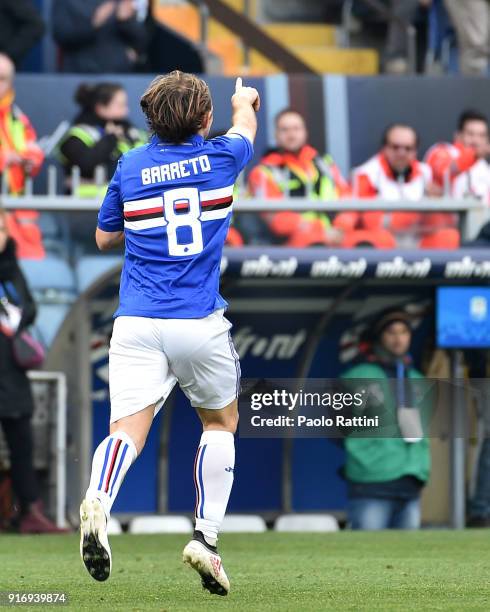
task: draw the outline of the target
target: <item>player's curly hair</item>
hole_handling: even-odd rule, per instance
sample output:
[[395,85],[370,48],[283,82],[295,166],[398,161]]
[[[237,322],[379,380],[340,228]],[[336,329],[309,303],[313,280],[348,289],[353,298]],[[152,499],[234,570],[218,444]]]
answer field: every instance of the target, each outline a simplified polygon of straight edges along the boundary
[[151,131],[164,141],[178,143],[195,134],[202,128],[203,121],[206,115],[212,108],[212,102],[210,92],[206,83],[195,75],[175,70],[167,75],[159,76],[154,79],[143,95],[140,102],[142,110],[146,116]]

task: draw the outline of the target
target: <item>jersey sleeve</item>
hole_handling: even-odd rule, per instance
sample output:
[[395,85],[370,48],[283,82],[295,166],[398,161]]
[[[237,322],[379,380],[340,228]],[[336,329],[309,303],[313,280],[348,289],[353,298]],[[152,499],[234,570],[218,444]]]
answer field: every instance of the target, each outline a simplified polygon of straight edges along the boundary
[[124,230],[124,223],[123,204],[121,198],[121,190],[120,186],[121,174],[121,161],[119,161],[115,172],[107,190],[106,194],[99,211],[98,218],[98,226],[102,231],[113,232]]
[[252,144],[248,138],[238,133],[227,133],[227,134],[216,139],[222,145],[224,149],[232,155],[235,160],[237,168],[237,173],[239,174],[252,158],[254,153]]

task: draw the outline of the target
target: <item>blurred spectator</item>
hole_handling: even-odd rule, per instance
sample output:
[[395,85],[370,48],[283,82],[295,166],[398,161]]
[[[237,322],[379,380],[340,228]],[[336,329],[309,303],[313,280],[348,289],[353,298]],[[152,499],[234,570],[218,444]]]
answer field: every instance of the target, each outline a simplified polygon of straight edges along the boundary
[[[486,222],[480,229],[476,237],[464,243],[462,246],[467,247],[472,247],[476,248],[483,247],[490,248],[490,222]],[[490,427],[489,432],[490,434]]]
[[487,75],[490,39],[490,3],[486,0],[443,0],[448,11],[456,32],[459,54],[459,68],[461,73],[468,76],[481,75]]
[[415,529],[420,527],[420,498],[421,492],[429,477],[431,460],[429,441],[425,435],[432,408],[423,375],[413,367],[409,354],[412,334],[410,317],[402,310],[390,310],[383,313],[373,326],[369,345],[360,361],[342,375],[349,390],[369,389],[367,405],[362,407],[364,415],[371,410],[380,417],[380,437],[348,435],[345,440],[346,462],[344,473],[348,483],[348,519],[352,529],[376,530],[389,528],[404,529]]
[[31,0],[0,0],[0,52],[9,56],[17,67],[18,67],[27,54],[31,49],[41,38],[45,29],[44,24],[35,6]]
[[[15,95],[13,85],[15,70],[13,63],[6,55],[0,53],[0,182],[7,191],[15,195],[19,195],[23,193],[27,176],[36,176],[40,169],[44,158],[43,152],[36,143],[36,134],[28,118],[18,107],[14,102]],[[36,211],[23,210],[10,214],[8,220],[10,233],[17,243],[19,257],[41,258],[45,255],[42,243],[42,235],[36,224],[39,216]]]
[[[432,181],[432,171],[428,165],[417,160],[418,137],[416,131],[410,126],[403,124],[393,124],[388,127],[383,134],[381,151],[362,165],[353,171],[353,191],[356,196],[363,198],[377,197],[389,201],[418,201],[429,195],[440,195],[441,191]],[[341,213],[336,223],[345,230],[356,229],[371,232],[374,246],[388,246],[391,239],[391,247],[398,246],[415,247],[417,244],[423,248],[457,248],[459,244],[459,231],[454,227],[458,221],[454,216],[441,213],[391,212],[372,211],[363,213]]]
[[[132,125],[128,119],[129,110],[127,95],[122,85],[115,83],[102,82],[93,84],[81,83],[75,94],[75,100],[80,107],[80,111],[60,146],[60,155],[66,171],[66,192],[72,192],[70,172],[73,166],[80,167],[81,180],[76,194],[82,197],[96,197],[101,190],[105,191],[106,183],[116,169],[117,161],[122,154],[147,142],[147,134]],[[95,182],[96,169],[99,165],[104,169],[105,179],[98,187]]]
[[[384,69],[386,73],[393,74],[403,74],[407,73],[409,67],[408,62],[408,42],[407,27],[397,20],[392,20],[388,25],[385,54],[385,64]],[[413,24],[419,4],[426,4],[421,0],[390,0],[390,7],[392,14],[406,24]]]
[[36,313],[35,304],[16,260],[14,241],[8,237],[5,211],[0,210],[0,421],[10,453],[11,473],[12,486],[20,507],[19,530],[23,533],[52,533],[60,531],[44,514],[37,480],[33,464],[33,436],[30,422],[34,408],[30,385],[25,371],[16,364],[12,347],[12,337],[33,323]]
[[490,527],[490,388],[488,376],[490,372],[490,353],[486,350],[473,349],[465,352],[465,360],[468,370],[468,377],[479,398],[479,418],[483,431],[483,439],[479,451],[476,474],[475,490],[473,496],[468,505],[468,514],[467,527]]
[[81,73],[124,73],[131,72],[144,62],[147,43],[147,36],[145,24],[141,19],[143,4],[132,0],[54,0],[52,11],[53,35],[63,52],[62,63],[64,72]]
[[15,93],[13,87],[13,81],[15,74],[15,69],[11,60],[5,54],[0,54],[0,166],[1,180],[6,182],[9,191],[15,195],[23,192],[26,176],[33,176],[38,173],[42,164],[44,157],[42,150],[36,145],[36,134],[26,115],[14,103]]
[[[361,30],[359,43],[363,45],[380,47],[378,40],[385,35],[384,42],[384,72],[391,74],[406,74],[409,69],[409,41],[407,29],[411,25],[415,25],[419,7],[428,8],[433,0],[383,0],[379,4],[386,6],[385,11],[375,10],[363,0],[354,0],[353,11],[355,19],[353,23],[354,32],[359,31],[360,26],[366,26]],[[387,20],[387,9],[394,19]]]
[[[350,189],[330,155],[323,155],[307,143],[308,134],[304,119],[300,113],[292,109],[285,109],[278,114],[275,121],[277,148],[271,150],[265,154],[258,165],[251,170],[248,181],[249,191],[253,196],[274,199],[286,197],[299,197],[322,201],[335,200],[350,193]],[[335,244],[340,241],[341,233],[333,227],[329,214],[320,212],[279,212],[275,213],[262,213],[261,218],[267,225],[270,241],[294,247],[304,247],[316,244]]]
[[467,110],[460,115],[453,143],[440,142],[430,148],[426,155],[426,162],[431,166],[436,183],[447,193],[457,198],[471,197],[479,199],[490,205],[490,166],[486,159],[490,153],[489,130],[488,121],[485,115],[477,111]]

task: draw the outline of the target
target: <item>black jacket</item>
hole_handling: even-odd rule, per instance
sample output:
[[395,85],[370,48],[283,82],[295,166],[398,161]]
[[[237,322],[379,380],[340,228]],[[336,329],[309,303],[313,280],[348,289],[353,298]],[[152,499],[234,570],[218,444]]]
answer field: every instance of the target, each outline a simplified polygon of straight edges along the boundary
[[43,34],[45,29],[44,24],[35,6],[31,0],[0,0],[0,51],[9,56],[14,62],[18,66],[32,47],[36,44]]
[[[107,179],[111,178],[117,166],[117,162],[122,153],[118,148],[119,142],[117,135],[105,132],[106,121],[89,112],[82,112],[75,119],[71,128],[68,132],[66,139],[60,145],[61,160],[67,172],[74,166],[79,166],[82,179],[94,179],[96,166],[105,166]],[[110,122],[121,126],[125,136],[120,141],[131,148],[141,143],[141,132],[129,122],[123,120]],[[73,128],[79,128],[83,131],[89,130],[98,136],[91,147],[71,132]]]
[[106,0],[53,0],[52,16],[53,37],[62,49],[63,55],[63,72],[82,73],[123,73],[133,71],[135,64],[128,55],[128,50],[132,49],[141,59],[144,55],[147,43],[147,35],[146,26],[135,19],[120,22],[113,14],[100,28],[95,28],[92,24],[92,20],[95,10]]
[[[33,401],[28,379],[24,370],[18,367],[13,359],[11,339],[0,331],[0,418],[7,417],[30,416],[33,411]],[[24,329],[34,322],[36,314],[35,304],[23,274],[16,260],[14,242],[9,240],[6,248],[0,255],[0,287],[2,295],[6,294],[8,300],[14,303],[22,309],[22,316],[19,330]]]

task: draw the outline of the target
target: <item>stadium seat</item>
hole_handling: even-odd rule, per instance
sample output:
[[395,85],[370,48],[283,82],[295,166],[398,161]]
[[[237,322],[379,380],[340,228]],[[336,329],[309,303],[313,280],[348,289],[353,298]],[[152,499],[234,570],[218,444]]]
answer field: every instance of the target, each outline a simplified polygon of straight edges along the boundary
[[70,308],[69,304],[58,303],[46,304],[40,303],[38,306],[37,316],[33,328],[34,336],[46,347],[50,347]]
[[49,212],[42,212],[39,217],[38,224],[42,234],[43,244],[47,254],[56,257],[68,258],[69,252],[65,234],[66,221],[62,215]]
[[190,519],[184,516],[158,516],[143,516],[134,518],[130,523],[129,528],[129,533],[134,534],[146,534],[169,533],[192,533],[193,527]]
[[[61,258],[48,255],[45,259],[40,260],[26,259],[20,259],[20,265],[25,275],[30,289],[35,293],[40,292],[44,295],[51,291],[57,294],[61,293],[66,298],[75,296],[76,291],[74,274],[66,261]],[[55,297],[52,301],[58,301]]]
[[55,213],[46,212],[42,212],[39,217],[38,225],[39,225],[44,240],[49,239],[55,239],[59,238],[60,233]]
[[112,517],[110,517],[107,525],[107,529],[108,535],[118,535],[122,533],[122,528],[120,523],[116,518]]
[[291,514],[280,516],[276,521],[274,527],[274,531],[285,532],[335,532],[339,530],[338,523],[334,516],[327,514]]
[[263,518],[257,515],[246,515],[232,514],[230,515],[226,515],[221,526],[220,532],[226,533],[261,533],[267,531],[267,527]]
[[102,255],[98,256],[84,256],[77,262],[75,275],[76,277],[78,291],[81,293],[85,290],[102,275],[118,265],[122,263],[122,258],[118,256],[113,256]]

